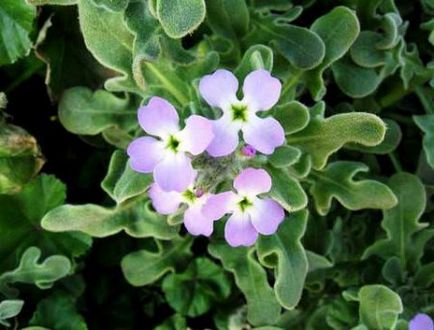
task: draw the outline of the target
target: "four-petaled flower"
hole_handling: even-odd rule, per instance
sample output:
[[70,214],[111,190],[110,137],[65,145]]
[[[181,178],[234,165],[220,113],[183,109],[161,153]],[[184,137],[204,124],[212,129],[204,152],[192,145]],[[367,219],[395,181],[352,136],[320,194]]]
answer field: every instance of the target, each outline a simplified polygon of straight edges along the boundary
[[432,330],[434,329],[434,325],[433,321],[430,316],[426,315],[428,314],[418,313],[420,314],[415,315],[411,321],[409,323],[409,330]]
[[275,233],[279,225],[284,220],[284,210],[279,204],[270,198],[259,198],[258,195],[269,192],[273,183],[268,173],[262,169],[246,168],[234,179],[234,187],[237,192],[229,191],[210,196],[203,208],[203,213],[206,218],[212,220],[218,220],[226,214],[232,214],[227,221],[225,227],[225,237],[227,242],[233,247],[240,246],[249,246],[255,243],[258,237],[258,233],[265,235],[270,235]]
[[184,203],[188,206],[184,213],[183,223],[189,233],[193,235],[199,235],[210,236],[213,231],[213,224],[214,220],[207,217],[202,213],[202,209],[210,194],[204,193],[199,189],[194,188],[193,184],[188,187],[184,192],[167,192],[161,189],[155,182],[149,190],[149,195],[152,201],[153,206],[158,213],[167,215],[174,214],[179,209],[180,205]]
[[259,111],[266,111],[273,107],[280,97],[281,87],[279,80],[271,76],[269,72],[263,69],[255,70],[246,76],[243,86],[243,99],[239,100],[236,95],[238,88],[238,79],[229,71],[221,69],[202,78],[199,84],[199,90],[202,96],[210,106],[220,108],[223,113],[222,117],[213,122],[214,138],[207,150],[211,156],[216,157],[229,155],[236,149],[239,141],[239,130],[243,132],[244,141],[263,154],[272,154],[275,148],[283,144],[285,137],[283,128],[278,121],[271,117],[261,118],[255,114]]
[[150,136],[140,137],[134,140],[129,146],[127,152],[130,158],[130,164],[133,170],[145,173],[149,173],[153,172],[155,182],[165,191],[171,191],[184,192],[193,181],[195,175],[188,153],[195,155],[202,153],[213,139],[212,125],[210,121],[203,117],[195,115],[190,116],[186,121],[184,129],[180,130],[178,113],[172,105],[167,101],[159,97],[152,97],[147,105],[140,108],[138,114],[139,123],[146,133],[158,137],[158,139]]

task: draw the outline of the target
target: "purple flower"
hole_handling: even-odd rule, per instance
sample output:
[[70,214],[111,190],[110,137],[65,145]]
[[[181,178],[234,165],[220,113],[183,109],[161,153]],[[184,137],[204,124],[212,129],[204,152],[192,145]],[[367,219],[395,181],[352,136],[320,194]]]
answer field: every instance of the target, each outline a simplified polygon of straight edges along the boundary
[[184,129],[180,130],[179,123],[179,118],[176,110],[169,102],[162,98],[158,97],[152,97],[147,105],[140,108],[138,112],[138,119],[141,126],[145,132],[158,138],[147,136],[138,138],[131,142],[128,148],[127,152],[130,158],[130,165],[132,169],[138,172],[147,173],[153,172],[154,179],[161,188],[166,191],[172,191],[183,192],[194,181],[194,171],[191,164],[191,160],[187,154],[197,155],[203,152],[211,142],[214,136],[212,132],[212,125],[209,120],[203,117],[195,115],[190,116],[186,121]]
[[409,323],[409,330],[432,330],[434,329],[434,325],[433,321],[430,316],[426,315],[428,314],[418,313],[420,314],[415,315],[411,321]]
[[252,72],[244,79],[243,90],[244,97],[241,101],[237,99],[238,81],[230,71],[220,69],[209,75],[203,77],[200,82],[199,89],[202,96],[210,106],[220,108],[224,114],[217,120],[213,121],[213,125],[215,137],[207,149],[208,153],[214,157],[226,156],[232,153],[237,147],[239,140],[239,130],[243,132],[244,141],[252,146],[261,153],[272,154],[275,148],[283,144],[285,136],[283,128],[278,121],[271,117],[261,118],[255,114],[259,111],[266,111],[273,107],[279,99],[281,90],[281,84],[278,79],[272,77],[268,71],[261,69]]
[[189,206],[184,213],[183,223],[189,233],[193,235],[199,235],[210,236],[213,231],[213,225],[214,219],[207,218],[202,212],[203,205],[204,205],[211,194],[205,194],[201,189],[194,190],[192,185],[182,193],[174,191],[168,192],[161,189],[155,182],[149,190],[149,195],[152,201],[153,206],[158,213],[167,215],[175,213],[183,202]]
[[234,187],[237,192],[228,191],[214,195],[209,197],[203,209],[203,214],[209,219],[219,219],[226,214],[232,214],[227,221],[225,227],[225,237],[228,243],[233,247],[240,246],[248,246],[253,245],[256,241],[259,233],[265,235],[270,235],[275,233],[279,225],[284,220],[284,210],[279,204],[270,198],[258,198],[259,194],[266,193],[270,191],[272,184],[271,178],[265,170],[261,169],[247,168],[242,171],[234,180]]
[[241,152],[243,155],[249,158],[251,158],[255,156],[256,154],[256,149],[254,148],[250,145],[246,145],[242,147]]

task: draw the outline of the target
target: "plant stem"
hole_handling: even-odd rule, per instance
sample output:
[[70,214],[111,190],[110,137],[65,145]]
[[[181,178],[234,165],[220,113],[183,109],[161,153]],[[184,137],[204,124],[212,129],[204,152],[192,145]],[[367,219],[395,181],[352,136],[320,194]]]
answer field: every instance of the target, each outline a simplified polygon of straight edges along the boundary
[[396,156],[393,152],[392,152],[388,154],[388,155],[397,173],[398,172],[402,172],[403,170],[403,169],[399,161]]

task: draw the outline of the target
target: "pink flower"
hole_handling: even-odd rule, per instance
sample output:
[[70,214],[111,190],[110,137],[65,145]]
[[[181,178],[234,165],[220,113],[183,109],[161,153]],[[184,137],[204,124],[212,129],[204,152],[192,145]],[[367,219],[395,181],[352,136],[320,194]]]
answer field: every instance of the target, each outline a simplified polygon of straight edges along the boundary
[[238,88],[238,81],[232,73],[226,70],[219,69],[212,74],[203,77],[200,82],[199,89],[202,96],[210,106],[220,108],[224,114],[212,123],[215,137],[207,149],[208,153],[214,157],[226,156],[232,153],[237,147],[239,140],[239,130],[243,132],[244,141],[263,154],[272,154],[275,148],[283,144],[285,137],[283,128],[278,121],[271,117],[261,118],[256,115],[257,112],[271,109],[277,102],[280,96],[281,84],[278,79],[272,77],[268,71],[261,69],[252,72],[245,78],[243,86],[243,99],[239,101],[236,95]]
[[258,237],[258,233],[265,235],[270,235],[275,233],[279,225],[284,220],[284,210],[279,204],[270,198],[259,198],[258,195],[269,192],[272,185],[271,177],[264,169],[246,168],[234,179],[234,187],[237,192],[229,191],[210,196],[203,208],[203,214],[207,219],[216,220],[221,218],[226,214],[231,214],[225,225],[225,239],[232,247],[241,246],[249,246],[254,244]]
[[153,172],[155,182],[165,191],[172,191],[183,192],[194,181],[194,172],[189,155],[197,155],[201,153],[208,147],[214,136],[211,122],[203,117],[195,115],[190,116],[186,121],[184,129],[180,130],[179,123],[179,118],[176,110],[169,102],[162,98],[158,97],[152,97],[147,105],[140,108],[138,114],[139,123],[146,133],[155,137],[147,136],[138,138],[131,142],[128,148],[127,152],[130,158],[130,165],[132,169],[138,172],[147,173]]

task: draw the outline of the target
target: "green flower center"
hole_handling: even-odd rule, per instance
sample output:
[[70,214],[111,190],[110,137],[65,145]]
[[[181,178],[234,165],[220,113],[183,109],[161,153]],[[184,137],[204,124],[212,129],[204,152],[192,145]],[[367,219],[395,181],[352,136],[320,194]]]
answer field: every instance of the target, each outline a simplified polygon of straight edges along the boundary
[[232,113],[232,120],[235,121],[240,121],[245,122],[247,121],[248,113],[248,107],[245,105],[240,104],[236,105],[232,105],[231,107]]
[[240,201],[238,202],[238,206],[239,206],[241,211],[243,212],[247,209],[253,205],[253,203],[246,197],[245,197]]
[[168,140],[166,146],[166,148],[176,153],[178,150],[178,149],[180,142],[177,138],[172,135],[171,135]]
[[191,203],[195,201],[196,199],[197,198],[195,193],[191,190],[187,190],[183,192],[182,195],[186,201]]

